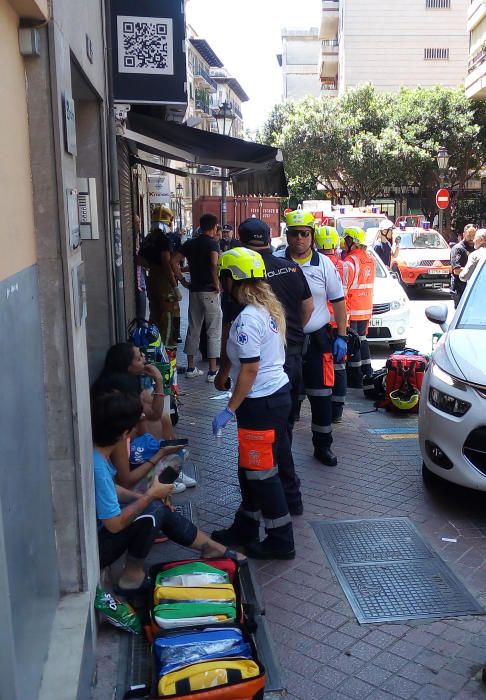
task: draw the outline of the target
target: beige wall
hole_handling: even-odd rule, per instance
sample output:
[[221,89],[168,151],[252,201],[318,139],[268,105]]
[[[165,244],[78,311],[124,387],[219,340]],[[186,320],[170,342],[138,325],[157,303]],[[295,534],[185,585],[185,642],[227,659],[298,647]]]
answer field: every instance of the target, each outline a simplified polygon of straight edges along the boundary
[[[341,60],[339,78],[341,91],[365,82],[372,82],[378,90],[397,91],[401,85],[416,86],[432,86],[438,84],[454,87],[463,84],[467,68],[468,51],[467,14],[469,0],[452,0],[450,9],[427,9],[425,0],[410,0],[404,5],[403,0],[344,0],[340,7],[341,16],[340,51]],[[450,54],[449,60],[424,60],[424,48],[449,48]]]
[[30,162],[29,137],[25,88],[25,78],[23,60],[18,47],[18,17],[7,0],[0,0],[0,84],[2,88],[2,104],[0,112],[0,207],[2,214],[0,222],[0,281],[35,263],[36,257]]

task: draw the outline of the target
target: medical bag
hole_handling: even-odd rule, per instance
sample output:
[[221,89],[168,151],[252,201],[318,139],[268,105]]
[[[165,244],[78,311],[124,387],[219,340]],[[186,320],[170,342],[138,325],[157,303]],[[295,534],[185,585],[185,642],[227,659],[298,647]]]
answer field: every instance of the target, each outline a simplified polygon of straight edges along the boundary
[[394,352],[388,358],[386,363],[385,398],[377,403],[377,407],[399,412],[418,413],[420,392],[425,374],[429,364],[429,358],[418,351],[410,348],[406,348],[403,350]]

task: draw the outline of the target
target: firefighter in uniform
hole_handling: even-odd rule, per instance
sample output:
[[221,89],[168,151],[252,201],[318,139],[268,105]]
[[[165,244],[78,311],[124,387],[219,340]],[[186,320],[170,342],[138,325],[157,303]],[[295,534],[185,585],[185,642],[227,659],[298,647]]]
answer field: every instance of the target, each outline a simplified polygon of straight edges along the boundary
[[374,260],[367,250],[365,242],[366,238],[364,230],[358,227],[345,228],[343,233],[345,254],[344,263],[348,276],[348,300],[350,325],[358,334],[360,342],[360,349],[348,356],[347,369],[348,386],[354,388],[361,388],[365,384],[370,383],[373,372],[371,362],[369,346],[366,336],[369,322],[373,312],[373,291],[375,279],[375,265]]
[[181,294],[178,288],[178,284],[171,267],[172,244],[168,235],[170,232],[174,216],[171,210],[164,205],[156,207],[152,214],[152,223],[150,232],[141,245],[139,256],[143,265],[148,268],[147,293],[150,311],[150,322],[155,323],[159,329],[164,346],[169,349],[176,349],[180,331],[180,304]]
[[[332,441],[332,390],[334,383],[334,363],[341,364],[347,352],[346,315],[343,286],[336,268],[329,259],[313,249],[314,241],[314,217],[308,212],[297,210],[286,215],[288,249],[276,252],[279,257],[286,257],[299,264],[307,279],[313,296],[314,310],[310,319],[304,328],[305,338],[303,353],[303,377],[305,393],[311,405],[314,455],[324,465],[333,466],[337,465],[337,459],[331,449]],[[337,327],[337,334],[333,333],[330,323],[330,315],[327,306],[327,301],[331,302]]]
[[[212,536],[218,542],[244,546],[249,557],[260,559],[293,559],[295,555],[292,524],[284,491],[279,475],[278,460],[282,445],[288,444],[287,421],[291,404],[289,380],[283,369],[285,361],[285,314],[282,306],[265,280],[266,272],[263,259],[257,252],[239,246],[221,254],[218,265],[222,286],[242,308],[230,328],[226,348],[228,362],[220,370],[220,379],[225,385],[231,376],[233,392],[226,408],[213,418],[213,433],[220,436],[225,426],[236,417],[238,432],[239,462],[238,474],[242,501],[230,528],[214,532]],[[267,537],[262,541],[258,541],[259,525],[262,515]]]
[[[347,299],[348,277],[349,268],[343,264],[339,252],[339,235],[335,227],[327,226],[322,226],[316,229],[315,236],[316,247],[318,252],[326,256],[336,268],[342,282],[345,299],[347,317],[348,315]],[[332,393],[332,423],[341,423],[345,402],[347,389],[346,368],[345,357],[339,362],[334,362],[334,383]],[[328,308],[330,315],[330,323],[334,330],[337,326],[334,317],[334,313],[332,304],[328,301]]]

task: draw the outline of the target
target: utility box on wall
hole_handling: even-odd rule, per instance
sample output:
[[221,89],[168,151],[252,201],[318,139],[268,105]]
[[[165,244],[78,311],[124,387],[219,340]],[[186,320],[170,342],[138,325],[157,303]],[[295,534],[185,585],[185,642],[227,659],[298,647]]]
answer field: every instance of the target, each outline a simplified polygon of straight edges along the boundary
[[[280,236],[280,198],[275,197],[242,196],[234,197],[231,196],[227,198],[227,223],[231,225],[236,232],[240,223],[246,219],[254,216],[266,222],[270,227],[272,237]],[[199,224],[199,220],[202,214],[209,213],[214,214],[220,221],[221,215],[221,197],[213,196],[204,196],[194,201],[192,209],[193,217],[193,224],[195,229]]]

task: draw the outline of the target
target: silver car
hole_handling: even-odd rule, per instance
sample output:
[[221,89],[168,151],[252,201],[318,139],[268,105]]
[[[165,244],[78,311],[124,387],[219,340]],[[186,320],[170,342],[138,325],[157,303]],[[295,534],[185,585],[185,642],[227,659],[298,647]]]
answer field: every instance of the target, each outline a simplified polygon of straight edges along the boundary
[[440,325],[444,333],[437,345],[422,385],[419,418],[419,439],[423,462],[423,476],[426,481],[438,477],[465,487],[486,491],[486,266],[483,262],[476,270],[468,284],[451,323],[447,326],[447,307],[441,304],[426,308],[426,315],[429,320]]

